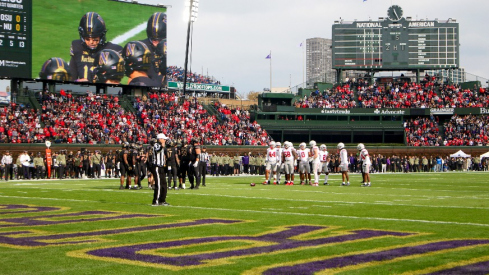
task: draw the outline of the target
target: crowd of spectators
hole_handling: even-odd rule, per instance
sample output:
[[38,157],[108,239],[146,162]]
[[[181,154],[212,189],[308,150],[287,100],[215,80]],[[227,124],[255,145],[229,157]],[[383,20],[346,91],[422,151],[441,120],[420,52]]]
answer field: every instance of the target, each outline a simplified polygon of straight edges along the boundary
[[403,82],[405,83],[399,86],[383,86],[375,85],[359,87],[358,94],[358,100],[363,108],[417,108],[444,107],[441,103],[440,98],[433,89],[433,82],[427,82],[423,84]]
[[322,93],[318,90],[314,91],[310,96],[305,96],[301,99],[295,102],[296,108],[338,108],[342,109],[349,108],[355,108],[357,104],[356,103],[354,97],[354,92],[351,88],[349,84],[344,84],[346,85],[338,86],[331,90],[324,90]]
[[255,121],[251,123],[250,114],[247,110],[242,110],[238,107],[234,108],[230,108],[224,104],[216,101],[214,106],[220,115],[223,122],[220,126],[221,128],[220,133],[226,133],[222,143],[224,146],[224,140],[226,140],[226,145],[267,145],[271,140],[266,131]]
[[453,115],[449,121],[444,124],[445,133],[444,146],[484,146],[489,145],[489,139],[488,135],[489,125],[489,116],[461,115]]
[[444,107],[450,107],[454,108],[456,107],[460,108],[481,107],[489,107],[489,99],[487,91],[483,87],[471,89],[463,89],[457,85],[444,85],[440,90],[440,94],[443,101]]
[[439,134],[439,117],[434,117],[433,115],[428,118],[426,117],[418,117],[415,119],[409,119],[404,122],[404,130],[405,134],[406,142],[408,146],[438,146],[442,145],[442,140]]
[[38,115],[35,110],[16,103],[12,103],[6,106],[0,107],[0,143],[32,143],[37,142],[40,138],[42,130]]
[[251,123],[248,111],[244,111],[239,108],[230,108],[216,101],[214,107],[218,116],[210,114],[199,102],[197,98],[193,97],[180,97],[175,94],[163,93],[159,95],[150,93],[149,98],[145,97],[137,97],[134,104],[137,111],[136,115],[147,136],[153,136],[160,132],[164,133],[177,142],[189,142],[193,138],[197,138],[201,140],[203,144],[212,145],[267,145],[270,138],[267,133],[255,122]]
[[42,98],[41,113],[41,122],[45,125],[40,131],[41,141],[48,139],[58,143],[76,143],[99,144],[117,144],[123,141],[133,142],[140,141],[147,142],[146,138],[143,134],[142,128],[137,122],[135,115],[124,110],[119,104],[119,98],[115,96],[89,94],[82,96],[62,97],[64,96],[55,97],[51,94],[45,92]]
[[[191,83],[210,84],[215,84],[220,85],[220,82],[216,80],[212,77],[206,76],[192,72],[187,72],[187,81]],[[185,75],[184,69],[176,66],[170,66],[168,67],[167,68],[167,75],[168,81],[174,81],[183,82],[184,80],[184,73]]]

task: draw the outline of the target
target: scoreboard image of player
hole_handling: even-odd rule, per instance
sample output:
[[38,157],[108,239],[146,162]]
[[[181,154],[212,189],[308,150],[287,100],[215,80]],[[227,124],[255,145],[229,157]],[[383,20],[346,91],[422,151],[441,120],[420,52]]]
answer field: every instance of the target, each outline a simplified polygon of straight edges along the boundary
[[31,78],[32,56],[32,0],[10,0],[0,2],[0,49],[1,53],[0,58],[0,76],[5,77]]
[[336,21],[332,28],[332,39],[333,69],[359,69],[386,70],[419,69],[423,70],[430,69],[447,69],[459,67],[459,25],[455,20],[449,19],[444,21],[434,20],[414,20],[402,17],[402,10],[399,6],[395,5],[389,8],[387,18],[377,21],[358,21],[345,23]]

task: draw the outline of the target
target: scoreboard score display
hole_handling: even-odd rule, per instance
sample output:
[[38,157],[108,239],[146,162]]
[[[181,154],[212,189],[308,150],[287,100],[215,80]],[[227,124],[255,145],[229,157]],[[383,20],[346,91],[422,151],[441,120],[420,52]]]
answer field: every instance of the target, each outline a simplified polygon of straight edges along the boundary
[[332,28],[332,39],[333,69],[387,70],[432,69],[447,69],[459,67],[459,24],[451,19],[445,21],[433,20],[414,20],[402,17],[403,12],[400,6],[394,5],[388,9],[388,17],[380,21],[358,21],[346,23],[336,21]]
[[32,54],[32,0],[0,0],[0,76],[10,78],[31,78]]

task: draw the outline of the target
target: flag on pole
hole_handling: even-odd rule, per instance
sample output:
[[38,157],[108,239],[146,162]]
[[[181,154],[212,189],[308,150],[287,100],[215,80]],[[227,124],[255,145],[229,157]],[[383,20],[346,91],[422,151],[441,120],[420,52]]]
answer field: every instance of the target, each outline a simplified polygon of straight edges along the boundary
[[299,46],[300,47],[302,47],[303,43],[301,42]]
[[270,54],[268,55],[267,55],[266,59],[271,59],[271,54]]

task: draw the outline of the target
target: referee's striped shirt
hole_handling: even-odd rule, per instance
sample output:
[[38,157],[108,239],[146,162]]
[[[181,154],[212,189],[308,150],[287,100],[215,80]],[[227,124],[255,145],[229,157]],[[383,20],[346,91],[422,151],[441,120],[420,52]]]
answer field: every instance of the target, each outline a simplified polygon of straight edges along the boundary
[[205,162],[206,164],[209,160],[209,156],[207,152],[201,152],[201,154],[199,156],[199,161],[201,162]]
[[164,167],[166,162],[165,156],[165,152],[164,147],[158,142],[154,144],[153,149],[153,164],[158,167]]

